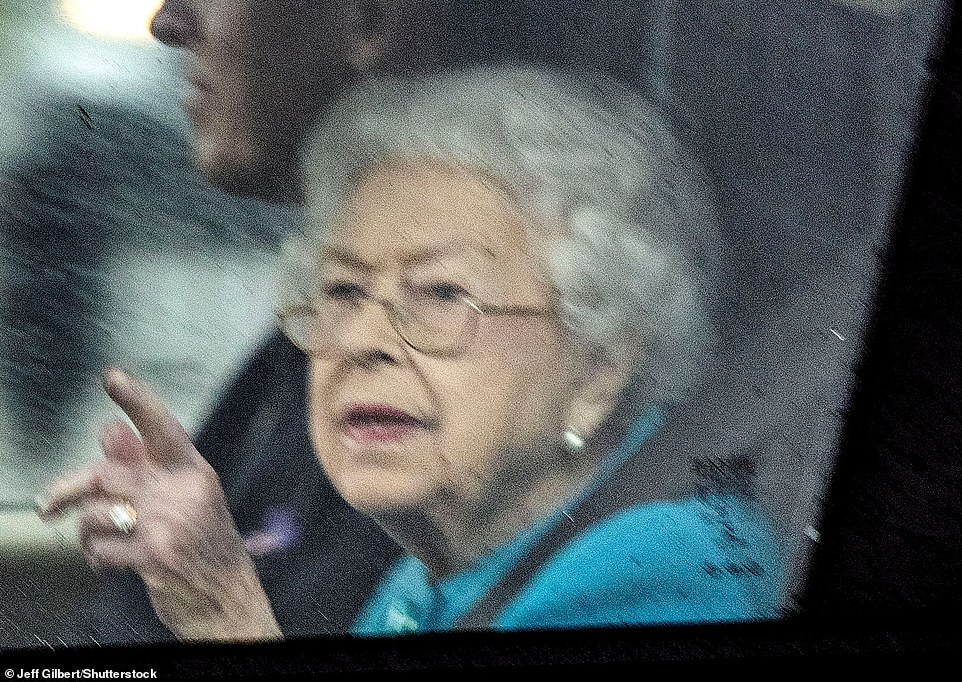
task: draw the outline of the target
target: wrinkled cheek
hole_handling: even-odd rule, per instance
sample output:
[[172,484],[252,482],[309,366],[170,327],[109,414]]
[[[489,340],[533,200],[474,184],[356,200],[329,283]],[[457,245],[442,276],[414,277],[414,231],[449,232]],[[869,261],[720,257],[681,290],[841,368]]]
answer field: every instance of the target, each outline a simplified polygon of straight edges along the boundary
[[546,351],[541,339],[534,338],[531,330],[524,324],[506,325],[482,326],[477,333],[474,349],[476,356],[475,363],[481,372],[504,371],[515,372],[535,361]]
[[515,409],[522,407],[526,397],[539,394],[539,387],[556,385],[555,379],[564,373],[565,360],[560,352],[558,340],[553,334],[547,333],[533,325],[504,325],[503,329],[491,330],[478,336],[479,345],[477,349],[480,355],[476,364],[478,371],[476,382],[486,388],[499,385],[498,391],[505,396],[513,396],[511,407]]
[[329,374],[324,366],[316,362],[312,362],[308,372],[307,402],[305,406],[311,439],[315,452],[322,464],[332,456],[336,449],[335,444],[336,437],[332,415],[331,391],[329,385]]

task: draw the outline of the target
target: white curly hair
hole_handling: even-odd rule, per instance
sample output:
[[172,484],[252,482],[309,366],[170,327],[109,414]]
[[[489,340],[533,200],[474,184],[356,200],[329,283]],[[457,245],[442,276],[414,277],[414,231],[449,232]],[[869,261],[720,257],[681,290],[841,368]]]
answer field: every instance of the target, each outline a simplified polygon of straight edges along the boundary
[[634,359],[635,380],[649,401],[669,405],[685,399],[698,384],[709,355],[717,315],[721,250],[714,199],[703,171],[677,139],[665,117],[651,103],[609,77],[537,67],[485,65],[430,76],[372,79],[344,98],[313,133],[304,155],[306,218],[304,230],[287,244],[283,261],[287,270],[287,293],[307,290],[316,275],[316,255],[338,210],[364,177],[380,164],[402,160],[430,160],[469,170],[497,182],[526,214],[546,245],[545,264],[560,296],[561,318],[576,339],[595,351]]

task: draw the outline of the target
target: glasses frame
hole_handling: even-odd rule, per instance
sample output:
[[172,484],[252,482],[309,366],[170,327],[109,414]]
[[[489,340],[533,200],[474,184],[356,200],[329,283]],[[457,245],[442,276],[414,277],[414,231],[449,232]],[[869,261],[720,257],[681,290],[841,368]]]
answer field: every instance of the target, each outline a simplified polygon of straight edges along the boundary
[[[484,316],[497,317],[504,316],[539,317],[557,320],[558,314],[557,308],[516,305],[498,306],[487,304],[469,295],[460,295],[458,300],[474,313],[470,318],[470,333],[464,335],[464,340],[449,348],[432,348],[413,342],[410,337],[410,332],[405,332],[406,319],[399,307],[389,300],[364,297],[367,302],[374,303],[384,308],[391,326],[401,339],[411,348],[426,355],[441,357],[453,356],[461,353],[469,343],[475,339],[480,318]],[[312,357],[319,355],[316,351],[299,343],[289,331],[290,326],[289,322],[294,316],[307,313],[316,315],[317,307],[311,304],[296,304],[283,307],[276,312],[280,326],[285,335],[299,350]]]

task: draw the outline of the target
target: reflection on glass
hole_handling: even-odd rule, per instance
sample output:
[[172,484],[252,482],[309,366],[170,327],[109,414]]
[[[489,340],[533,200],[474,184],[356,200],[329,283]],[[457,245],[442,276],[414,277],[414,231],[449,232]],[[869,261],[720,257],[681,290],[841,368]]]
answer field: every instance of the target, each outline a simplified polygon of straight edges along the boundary
[[[11,56],[0,78],[17,96],[0,105],[0,120],[17,134],[0,141],[0,227],[4,241],[0,306],[3,497],[24,499],[65,470],[98,459],[97,428],[117,410],[99,390],[100,370],[114,363],[145,380],[186,428],[219,477],[233,529],[206,559],[244,549],[268,604],[273,627],[220,629],[239,636],[409,632],[463,628],[516,628],[769,618],[793,608],[819,528],[819,495],[828,476],[895,196],[925,74],[922,65],[943,7],[939,1],[807,2],[788,8],[763,2],[637,3],[629,22],[622,3],[498,3],[496,20],[472,2],[428,3],[419,16],[463,60],[485,51],[465,37],[483,35],[505,52],[547,60],[563,70],[475,72],[474,80],[373,81],[333,88],[335,63],[315,34],[332,21],[319,3],[220,2],[204,5],[210,44],[190,44],[167,22],[164,39],[188,52],[190,85],[179,76],[180,57],[145,40],[148,16],[160,2],[52,1],[34,11],[0,1],[0,54]],[[168,639],[183,625],[156,616],[135,572],[95,578],[74,548],[60,553],[43,529],[0,516],[1,562],[24,590],[15,625],[0,630],[3,646]],[[492,308],[552,310],[547,316],[476,315],[457,344],[405,343],[386,311],[405,301],[405,282],[443,307],[469,300]],[[289,199],[264,177],[236,171],[264,148],[276,154],[268,170],[287,171],[302,133],[323,120],[305,157],[303,230],[286,241],[296,210],[271,207],[211,188]],[[309,359],[272,328],[274,305],[316,312],[318,295],[335,295],[357,314],[316,325],[326,337]],[[600,68],[627,82],[599,94],[565,69]],[[440,242],[471,245],[444,259],[410,264]],[[305,46],[281,59],[267,46],[281,37]],[[354,260],[350,267],[318,268],[332,248]],[[50,575],[40,592],[24,579],[39,565]],[[353,52],[350,73],[367,70],[371,52]],[[87,588],[103,590],[92,606],[78,596]]]
[[79,30],[110,39],[147,41],[151,39],[148,27],[150,19],[161,5],[164,0],[62,0],[62,12],[66,22]]
[[[347,502],[382,525],[407,553],[386,574],[350,630],[371,635],[477,627],[505,629],[682,623],[775,618],[782,573],[769,526],[751,500],[728,493],[627,504],[615,515],[585,524],[591,497],[599,494],[671,414],[697,391],[705,367],[712,363],[724,268],[713,199],[702,174],[656,108],[623,87],[594,73],[588,81],[549,70],[493,68],[459,72],[426,83],[372,82],[325,121],[306,157],[309,224],[301,241],[287,248],[304,262],[294,291],[316,291],[312,308],[331,340],[311,346],[309,419],[312,441],[325,472]],[[487,254],[483,275],[463,256],[421,284],[457,320],[459,296],[471,300],[477,291],[498,292],[483,303],[497,310],[543,311],[537,316],[477,316],[477,329],[462,345],[410,343],[370,299],[402,305],[414,261],[422,270],[444,243]],[[577,532],[489,616],[478,612],[530,550],[569,525]],[[338,254],[336,265],[318,260],[327,249]]]

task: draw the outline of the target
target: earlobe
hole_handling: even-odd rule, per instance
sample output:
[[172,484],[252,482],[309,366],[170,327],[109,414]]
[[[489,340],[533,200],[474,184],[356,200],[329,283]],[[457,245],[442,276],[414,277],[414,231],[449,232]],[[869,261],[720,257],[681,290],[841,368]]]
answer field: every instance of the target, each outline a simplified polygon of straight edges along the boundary
[[566,429],[577,434],[583,439],[589,438],[601,425],[614,408],[630,380],[632,375],[632,364],[626,359],[608,359],[594,362],[587,372],[583,381],[574,395],[569,408],[566,421]]

